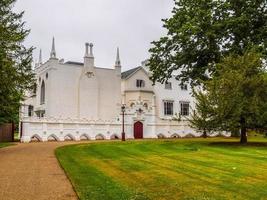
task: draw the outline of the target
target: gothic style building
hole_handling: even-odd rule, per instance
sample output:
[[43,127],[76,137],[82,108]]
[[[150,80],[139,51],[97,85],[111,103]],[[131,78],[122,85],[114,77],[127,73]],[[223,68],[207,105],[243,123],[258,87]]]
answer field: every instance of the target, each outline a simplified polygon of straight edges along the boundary
[[121,106],[125,104],[125,126],[126,138],[151,138],[197,136],[200,134],[193,130],[188,126],[187,118],[190,117],[190,111],[194,106],[194,100],[191,95],[191,88],[187,84],[182,84],[173,77],[165,84],[156,83],[154,86],[149,79],[150,73],[144,61],[141,66],[121,73],[121,64],[118,48],[115,64],[112,68],[99,68],[94,65],[93,44],[86,43],[84,62],[80,63],[71,61],[65,62],[56,58],[55,41],[53,38],[52,48],[49,60],[42,64],[41,50],[39,60],[34,70],[36,77],[36,90],[32,93],[28,95],[22,106],[20,112],[21,127],[20,128],[22,142],[29,142],[34,139],[42,141],[55,140],[62,141],[67,140],[96,139],[117,139],[121,137],[122,123]]

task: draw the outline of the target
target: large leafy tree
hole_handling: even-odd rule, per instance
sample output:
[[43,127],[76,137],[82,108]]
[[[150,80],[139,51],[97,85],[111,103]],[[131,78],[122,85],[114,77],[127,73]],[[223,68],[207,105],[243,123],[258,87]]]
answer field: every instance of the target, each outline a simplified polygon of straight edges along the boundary
[[167,35],[161,38],[157,41],[152,42],[153,46],[150,50],[151,56],[148,64],[154,75],[150,78],[155,82],[164,82],[170,78],[174,70],[178,70],[182,72],[176,77],[184,81],[189,80],[193,84],[199,84],[201,81],[206,80],[214,73],[215,68],[215,64],[221,61],[222,57],[229,55],[232,53],[242,55],[250,46],[257,46],[262,53],[262,57],[266,58],[267,52],[267,0],[175,0],[175,6],[172,12],[173,16],[168,19],[163,20],[164,26],[167,30]]
[[29,33],[29,30],[24,29],[24,23],[22,20],[23,12],[19,13],[16,13],[12,10],[15,2],[15,0],[1,0],[0,3],[0,71],[0,123],[11,122],[15,122],[18,120],[19,108],[21,100],[23,100],[23,91],[27,90],[32,88],[34,76],[31,69],[32,57],[32,52],[33,48],[26,48],[22,43]]
[[[242,56],[232,55],[226,58],[220,63],[216,65],[216,73],[211,80],[205,81],[203,86],[205,89],[204,91],[200,90],[196,92],[197,98],[199,100],[197,104],[195,114],[191,121],[192,125],[200,129],[211,128],[211,130],[216,130],[229,131],[237,129],[241,129],[241,136],[240,143],[247,143],[247,138],[246,134],[248,129],[267,129],[267,88],[266,69],[264,68],[264,64],[261,58],[262,56],[254,51],[248,51]],[[207,123],[211,121],[212,127]]]
[[215,113],[214,108],[217,107],[213,104],[216,103],[206,95],[203,91],[201,92],[198,90],[193,90],[193,95],[195,98],[195,108],[189,119],[190,126],[198,131],[202,132],[202,135],[205,139],[209,134],[209,133],[215,130],[217,126],[216,125],[214,114]]

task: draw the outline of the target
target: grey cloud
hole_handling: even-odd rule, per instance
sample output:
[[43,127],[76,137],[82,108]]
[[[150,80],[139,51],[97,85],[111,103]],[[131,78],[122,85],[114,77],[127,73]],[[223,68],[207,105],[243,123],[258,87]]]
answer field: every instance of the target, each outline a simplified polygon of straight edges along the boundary
[[85,42],[94,42],[94,53],[96,60],[96,66],[101,67],[112,67],[115,61],[116,47],[120,46],[121,58],[124,71],[125,70],[139,65],[141,61],[149,57],[148,50],[150,46],[150,42],[157,39],[166,32],[162,27],[161,19],[169,17],[174,4],[172,0],[44,0],[18,0],[15,7],[17,11],[25,10],[24,20],[27,22],[27,27],[31,29],[31,34],[24,43],[28,46],[33,46],[37,48],[34,53],[34,57],[38,59],[38,48],[42,48],[43,54],[43,60],[48,59],[51,46],[52,35],[56,37],[56,48],[58,57],[66,60],[81,61],[83,60]]

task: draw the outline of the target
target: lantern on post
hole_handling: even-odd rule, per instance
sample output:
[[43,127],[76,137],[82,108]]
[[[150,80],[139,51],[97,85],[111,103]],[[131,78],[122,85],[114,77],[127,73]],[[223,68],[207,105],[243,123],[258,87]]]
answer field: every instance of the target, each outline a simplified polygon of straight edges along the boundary
[[122,137],[122,141],[125,141],[125,136],[124,123],[124,119],[126,108],[125,104],[124,103],[121,107],[122,115],[122,134],[121,139]]

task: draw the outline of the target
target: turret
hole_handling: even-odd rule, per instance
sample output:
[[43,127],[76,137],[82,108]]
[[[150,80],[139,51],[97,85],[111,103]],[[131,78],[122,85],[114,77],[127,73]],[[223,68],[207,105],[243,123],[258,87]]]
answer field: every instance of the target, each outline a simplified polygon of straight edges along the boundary
[[39,59],[38,64],[39,66],[42,65],[42,49],[40,49],[39,54]]
[[121,74],[121,63],[120,58],[119,47],[117,47],[117,52],[115,64],[115,70],[116,70],[118,75],[120,76]]

